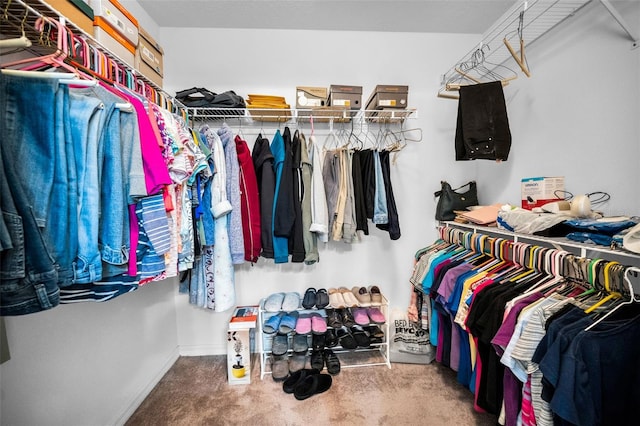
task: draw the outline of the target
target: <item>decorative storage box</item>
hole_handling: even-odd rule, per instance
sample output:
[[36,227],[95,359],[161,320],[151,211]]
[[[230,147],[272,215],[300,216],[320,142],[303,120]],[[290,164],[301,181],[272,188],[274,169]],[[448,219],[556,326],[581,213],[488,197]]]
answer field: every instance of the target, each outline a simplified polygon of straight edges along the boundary
[[139,42],[136,51],[135,64],[135,68],[159,87],[163,88],[163,49],[141,26],[139,29]]
[[94,11],[89,5],[81,0],[47,0],[46,2],[63,15],[78,27],[87,33],[88,35],[93,36],[94,34],[93,22],[94,18]]
[[[110,26],[122,37],[128,41],[128,45],[133,47],[132,53],[135,54],[135,49],[138,45],[139,31],[139,27],[137,19],[131,14],[116,0],[90,0],[89,4],[93,8],[95,17],[94,20],[94,26],[99,26],[105,29],[105,24]],[[117,39],[117,36],[110,34],[115,38]]]
[[327,104],[329,106],[343,106],[351,109],[352,110],[359,110],[362,105],[362,86],[331,85],[329,90],[329,94]]
[[298,86],[296,89],[296,108],[306,109],[319,107],[323,107],[326,105],[327,97],[328,92],[326,87],[320,87]]
[[550,202],[557,201],[562,198],[555,194],[557,191],[564,192],[564,177],[534,177],[530,178],[523,178],[521,181],[521,208],[530,210],[536,207],[540,207]]
[[368,99],[365,110],[373,110],[387,108],[407,108],[408,102],[408,92],[409,88],[408,86],[394,85],[377,85]]
[[135,68],[135,47],[126,39],[122,36],[103,20],[99,20],[96,26],[94,24],[94,38],[107,49],[114,54],[132,68]]

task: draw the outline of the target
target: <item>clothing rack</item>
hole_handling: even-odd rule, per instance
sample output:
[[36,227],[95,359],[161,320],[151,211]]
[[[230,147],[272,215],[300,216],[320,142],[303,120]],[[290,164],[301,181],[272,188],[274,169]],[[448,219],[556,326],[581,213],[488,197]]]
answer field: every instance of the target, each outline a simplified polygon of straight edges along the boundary
[[[525,75],[530,76],[525,51],[529,46],[591,2],[591,0],[526,0],[517,2],[494,23],[482,36],[478,44],[474,47],[442,75],[439,97],[458,99],[457,96],[448,91],[447,85],[453,82],[461,82],[466,85],[488,81],[503,80],[503,84],[507,84],[511,77],[500,78],[500,71],[511,70],[506,66],[511,58],[520,68]],[[632,47],[637,47],[639,37],[627,24],[611,3],[607,0],[599,1],[621,26],[632,42]],[[474,71],[473,77],[466,73],[464,67],[470,64]],[[482,59],[479,65],[478,58]]]
[[[472,251],[487,254],[502,260],[508,260],[521,266],[541,272],[551,273],[553,269],[557,271],[556,275],[580,281],[588,282],[599,290],[610,291],[609,285],[604,285],[597,277],[593,278],[589,272],[589,268],[599,267],[604,275],[613,264],[620,265],[620,263],[597,258],[593,259],[582,256],[572,254],[560,248],[547,248],[500,237],[491,236],[474,229],[470,231],[445,225],[439,228],[439,235],[442,240],[448,243],[458,245]],[[634,300],[640,296],[640,268],[635,266],[624,266],[620,269],[622,274],[616,282],[615,291],[625,295]],[[629,287],[625,282],[627,278],[635,292],[629,295]],[[557,268],[552,268],[551,262],[556,262]]]
[[[50,55],[58,52],[65,63],[83,73],[111,84],[118,83],[142,95],[148,100],[175,113],[186,114],[186,107],[137,70],[133,68],[78,26],[64,17],[61,13],[42,0],[4,0],[0,9],[0,30],[4,43],[0,45],[3,56],[24,50],[36,56]],[[50,25],[37,25],[42,19],[55,21],[65,32],[67,50],[62,50],[56,45],[57,29]],[[7,51],[10,47],[14,50]]]

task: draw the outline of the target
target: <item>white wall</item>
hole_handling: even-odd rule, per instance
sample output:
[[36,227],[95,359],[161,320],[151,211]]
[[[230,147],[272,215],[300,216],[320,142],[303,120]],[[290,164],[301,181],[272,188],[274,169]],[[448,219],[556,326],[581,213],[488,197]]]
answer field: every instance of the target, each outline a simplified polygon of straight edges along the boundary
[[[622,28],[599,2],[592,2],[576,15],[548,33],[526,50],[532,78],[521,77],[505,88],[505,93],[513,143],[509,160],[505,163],[479,162],[478,179],[479,189],[485,202],[513,202],[519,199],[521,178],[537,176],[565,176],[566,189],[576,195],[603,190],[611,195],[611,201],[599,207],[608,215],[629,214],[640,215],[640,200],[637,189],[639,183],[640,127],[638,117],[640,97],[639,74],[640,48],[632,49],[632,43]],[[636,33],[640,35],[640,4],[636,2],[616,2],[617,9]]]
[[[166,53],[166,90],[170,93],[193,87],[204,87],[218,93],[232,89],[244,97],[253,93],[285,96],[289,104],[295,105],[295,85],[326,86],[333,84],[362,85],[364,103],[376,84],[409,84],[409,105],[418,109],[418,119],[408,120],[407,128],[423,128],[423,142],[409,144],[400,154],[396,165],[392,167],[392,182],[399,213],[402,238],[392,242],[387,234],[370,225],[371,234],[351,245],[335,241],[320,249],[320,262],[312,266],[297,264],[274,265],[272,260],[260,259],[255,266],[243,265],[236,270],[237,300],[239,304],[255,303],[275,291],[303,291],[310,286],[321,288],[378,284],[393,306],[407,307],[410,295],[409,280],[414,252],[431,242],[435,235],[433,192],[438,189],[440,180],[465,181],[475,176],[475,164],[455,164],[452,136],[455,130],[457,102],[436,98],[440,75],[478,38],[469,35],[415,34],[361,32],[341,32],[162,28],[160,37]],[[178,295],[176,299],[179,343],[183,354],[224,353],[224,329],[229,313],[214,314],[189,306],[186,296]],[[255,132],[245,127],[243,133],[252,147],[255,140]],[[266,123],[264,127],[267,137],[272,138],[277,125]],[[316,135],[326,135],[328,125],[316,124]],[[309,135],[309,125],[303,125],[303,130]],[[237,128],[237,124],[229,120],[231,126]]]
[[[472,36],[428,34],[221,30],[160,28],[158,39],[165,48],[166,89],[169,93],[199,85],[215,91],[234,89],[244,96],[251,92],[283,95],[292,103],[295,85],[363,84],[366,96],[375,84],[409,84],[411,106],[418,108],[418,118],[407,125],[423,128],[423,142],[408,145],[391,171],[400,218],[402,238],[392,243],[386,234],[376,231],[353,246],[335,243],[321,250],[321,263],[311,267],[289,264],[277,266],[263,258],[253,267],[242,265],[236,273],[237,303],[253,303],[274,291],[303,290],[310,285],[328,287],[379,284],[394,306],[406,307],[409,297],[409,279],[414,252],[435,238],[433,194],[442,178],[460,184],[472,178],[478,179],[482,202],[519,202],[519,181],[523,176],[565,174],[568,188],[576,192],[607,190],[614,199],[606,206],[611,213],[638,214],[640,209],[635,194],[639,179],[637,170],[640,106],[639,49],[633,50],[619,27],[598,1],[527,50],[533,78],[521,77],[506,89],[507,104],[514,141],[509,161],[502,164],[490,162],[455,162],[453,147],[457,102],[436,98],[440,75],[478,41]],[[182,354],[223,353],[224,331],[228,313],[214,313],[188,306],[187,296],[177,294],[175,280],[152,284],[108,303],[59,306],[50,312],[6,319],[12,360],[0,366],[0,421],[3,425],[112,424],[123,422],[177,356],[178,348]],[[640,3],[621,3],[620,10],[639,31]]]
[[59,306],[49,311],[18,317],[6,317],[7,335],[12,358],[0,366],[1,425],[106,425],[123,423],[177,358],[176,314],[172,295],[177,287],[171,279],[163,282],[151,283],[133,292],[104,303],[87,303]]

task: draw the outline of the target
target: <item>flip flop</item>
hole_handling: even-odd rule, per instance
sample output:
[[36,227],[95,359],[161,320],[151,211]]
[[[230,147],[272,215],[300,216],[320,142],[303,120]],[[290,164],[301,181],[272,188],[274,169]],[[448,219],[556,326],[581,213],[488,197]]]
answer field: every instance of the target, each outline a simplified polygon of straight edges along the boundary
[[326,319],[319,314],[315,313],[310,315],[311,317],[311,324],[312,332],[315,334],[323,334],[326,332],[327,328],[327,324]]
[[312,322],[310,314],[301,314],[298,318],[296,323],[295,330],[296,334],[302,335],[306,335],[311,333],[312,327]]
[[266,300],[264,306],[265,311],[270,312],[277,312],[281,310],[282,305],[285,295],[284,293],[272,293]]
[[358,306],[358,301],[353,293],[345,287],[341,287],[337,290],[342,294],[342,296],[345,302],[345,306],[348,307],[354,307]]
[[288,311],[292,311],[297,310],[300,306],[300,295],[295,292],[286,292],[284,296],[281,307],[281,310]]
[[317,309],[322,309],[328,306],[330,302],[330,299],[326,289],[322,288],[316,292],[316,297],[315,304]]
[[282,318],[279,325],[278,331],[282,334],[287,334],[291,332],[295,329],[296,325],[299,315],[298,311],[292,311],[285,314]]
[[306,353],[309,347],[308,344],[308,340],[306,335],[298,334],[297,334],[293,336],[292,348],[295,353]]
[[272,377],[274,381],[283,381],[289,376],[289,372],[288,361],[287,357],[278,356],[274,356],[270,359],[272,360],[271,367]]
[[[278,356],[285,355],[287,352],[289,347],[288,342],[288,336],[285,334],[276,334],[273,338],[271,350],[273,355]],[[288,366],[287,369],[288,371]]]
[[328,291],[330,302],[331,307],[337,309],[346,307],[345,301],[342,295],[338,290],[334,288],[330,288]]
[[316,303],[316,289],[311,287],[306,290],[306,291],[303,297],[302,304],[303,308],[308,309],[312,309]]
[[308,376],[297,385],[294,391],[294,395],[297,400],[303,400],[320,393],[327,391],[332,386],[332,376],[327,374],[314,374]]
[[265,322],[263,326],[263,332],[266,334],[273,334],[277,332],[279,328],[281,321],[285,314],[284,312],[279,312],[279,313],[268,318]]

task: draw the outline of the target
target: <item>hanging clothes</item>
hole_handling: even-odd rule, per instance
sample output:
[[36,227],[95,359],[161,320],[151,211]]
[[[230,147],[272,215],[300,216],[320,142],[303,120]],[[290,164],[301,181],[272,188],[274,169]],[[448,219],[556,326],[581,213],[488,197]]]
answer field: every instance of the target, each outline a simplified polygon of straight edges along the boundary
[[291,154],[292,198],[293,204],[294,220],[289,240],[289,251],[292,263],[299,263],[304,262],[305,256],[304,237],[302,213],[302,198],[304,189],[302,179],[301,149],[300,132],[296,129],[291,144]]
[[273,221],[273,204],[275,192],[276,179],[274,157],[270,148],[268,139],[259,134],[254,144],[252,152],[252,159],[256,175],[260,204],[260,227],[261,255],[266,258],[274,258]]
[[[290,133],[287,126],[284,134],[289,136],[285,139],[278,129],[275,134],[270,146],[274,161],[275,179],[275,187],[273,201],[273,208],[271,228],[274,251],[274,259],[275,263],[286,263],[289,261],[288,254],[288,238],[293,226],[294,214],[293,210],[290,147]],[[289,141],[288,145],[285,141]]]
[[257,262],[261,252],[261,228],[260,201],[259,196],[258,183],[248,143],[237,134],[235,140],[239,165],[242,223],[244,242],[244,250],[245,260],[253,263]]
[[314,135],[310,135],[308,143],[308,156],[311,162],[311,184],[310,188],[311,210],[311,224],[309,228],[317,237],[318,241],[328,243],[329,223],[329,216],[323,176],[323,170],[324,158],[322,149],[318,144]]

